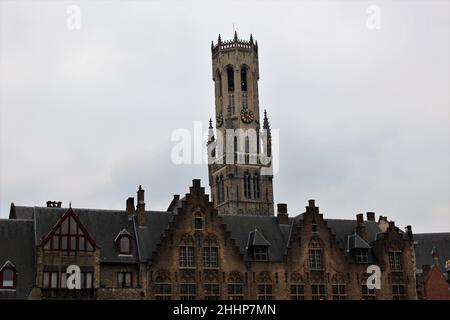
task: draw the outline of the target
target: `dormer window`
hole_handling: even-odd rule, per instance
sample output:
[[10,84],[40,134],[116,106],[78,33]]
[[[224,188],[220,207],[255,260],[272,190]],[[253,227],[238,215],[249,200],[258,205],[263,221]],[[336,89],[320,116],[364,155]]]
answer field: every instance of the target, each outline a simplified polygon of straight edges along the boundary
[[271,244],[264,236],[261,231],[256,228],[249,233],[248,243],[247,244],[247,248],[255,261],[268,261],[269,259],[268,254],[268,250]]
[[130,237],[126,236],[122,236],[120,239],[119,246],[119,253],[122,254],[131,254],[131,241]]
[[125,229],[122,229],[117,236],[115,240],[115,241],[119,254],[124,255],[131,255],[132,253],[132,237],[130,233]]
[[8,260],[0,270],[0,288],[3,289],[12,289],[16,288],[16,270],[13,264],[9,261]]
[[253,247],[253,256],[255,261],[267,261],[268,259],[268,247],[264,246],[255,246],[257,247]]

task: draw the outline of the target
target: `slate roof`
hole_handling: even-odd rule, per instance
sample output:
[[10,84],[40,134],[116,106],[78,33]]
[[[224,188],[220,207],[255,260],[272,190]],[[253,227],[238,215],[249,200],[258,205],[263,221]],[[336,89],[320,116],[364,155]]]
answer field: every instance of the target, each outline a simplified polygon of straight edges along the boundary
[[348,250],[359,249],[370,249],[371,247],[367,242],[358,235],[356,233],[352,235],[349,235],[348,238]]
[[[173,214],[168,212],[160,211],[151,211],[146,213],[146,226],[138,226],[137,220],[135,221],[137,240],[139,244],[140,256],[140,261],[147,261],[151,260],[163,233],[169,226],[169,222],[173,219]],[[133,219],[137,219],[136,215]]]
[[16,267],[17,277],[16,290],[0,289],[0,299],[27,299],[34,282],[36,270],[35,261],[34,232],[33,220],[0,219],[0,266],[3,266],[8,261]]
[[445,261],[450,259],[450,233],[423,233],[421,234],[414,234],[414,239],[416,243],[415,251],[416,257],[416,263],[417,269],[421,270],[424,265],[433,265],[434,262],[431,253],[435,246],[439,255],[439,267],[442,272],[446,271],[445,270]]
[[262,234],[256,227],[254,230],[249,232],[248,242],[247,244],[247,248],[249,248],[257,246],[270,246],[271,244]]
[[[85,226],[89,233],[96,243],[97,246],[101,248],[101,261],[109,263],[139,263],[139,258],[137,248],[133,222],[128,216],[128,212],[121,210],[77,209],[73,208],[74,213],[78,216],[81,222]],[[40,244],[45,237],[55,225],[60,217],[69,209],[67,208],[34,207],[34,214],[36,229],[36,244]],[[116,249],[114,240],[124,228],[132,237],[132,255],[120,255]]]
[[[236,243],[240,249],[240,253],[244,255],[244,261],[252,260],[250,253],[247,249],[247,245],[249,240],[249,234],[257,228],[259,233],[262,235],[265,240],[269,242],[268,255],[269,261],[281,261],[286,251],[292,223],[292,219],[290,219],[290,224],[285,227],[279,225],[278,222],[277,217],[273,216],[244,215],[240,214],[232,215],[229,214],[225,215],[221,215],[222,221],[227,225],[227,229],[231,234],[231,238],[235,239]],[[264,241],[258,236],[257,242]]]

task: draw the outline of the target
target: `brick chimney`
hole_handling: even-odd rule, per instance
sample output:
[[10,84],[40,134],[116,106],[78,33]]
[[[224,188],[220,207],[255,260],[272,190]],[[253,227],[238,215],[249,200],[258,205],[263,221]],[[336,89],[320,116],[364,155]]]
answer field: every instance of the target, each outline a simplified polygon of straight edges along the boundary
[[145,207],[145,203],[144,194],[145,190],[143,190],[141,185],[139,185],[139,188],[137,192],[137,209],[136,209],[138,217],[138,222],[139,226],[145,226],[146,222]]
[[367,241],[367,235],[366,228],[364,224],[363,214],[361,213],[360,213],[356,215],[357,223],[356,230],[356,234],[360,237],[366,241]]
[[278,203],[277,206],[277,219],[279,224],[289,224],[289,220],[287,210],[287,204],[283,203]]
[[126,202],[126,210],[128,214],[129,217],[133,216],[135,212],[134,202],[134,198],[133,197],[129,197]]
[[375,221],[375,213],[373,212],[368,212],[366,213],[367,221]]
[[47,201],[46,203],[47,207],[52,208],[61,208],[62,204],[62,202],[60,201]]

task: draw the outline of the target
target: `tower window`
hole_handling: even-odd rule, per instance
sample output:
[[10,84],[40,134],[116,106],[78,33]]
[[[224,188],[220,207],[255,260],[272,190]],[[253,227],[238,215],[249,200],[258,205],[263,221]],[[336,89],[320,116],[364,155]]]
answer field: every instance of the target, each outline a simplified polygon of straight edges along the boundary
[[256,199],[260,197],[260,181],[258,173],[253,176],[253,186],[254,198],[256,198]]
[[230,92],[234,92],[234,71],[232,66],[228,66],[227,68],[227,72],[228,90]]
[[194,226],[195,230],[202,230],[203,228],[203,220],[201,216],[196,216],[194,220]]
[[241,71],[241,90],[243,91],[247,91],[247,68],[246,66],[242,66]]
[[251,197],[250,184],[250,176],[248,172],[244,174],[244,195],[246,198],[250,198]]

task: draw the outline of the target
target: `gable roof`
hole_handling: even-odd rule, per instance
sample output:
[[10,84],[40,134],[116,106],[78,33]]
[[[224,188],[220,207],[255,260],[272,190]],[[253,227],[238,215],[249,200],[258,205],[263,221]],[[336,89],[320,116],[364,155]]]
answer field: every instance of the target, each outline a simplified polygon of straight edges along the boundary
[[17,277],[16,290],[0,290],[0,299],[27,299],[35,280],[36,269],[35,262],[34,231],[34,225],[32,220],[10,219],[0,219],[0,264],[2,267],[9,266],[13,266],[17,273]]
[[350,235],[348,237],[348,242],[347,251],[349,251],[355,249],[369,249],[371,248],[369,244],[357,234],[355,233],[356,234]]
[[416,243],[415,249],[416,261],[416,267],[420,272],[424,264],[425,265],[433,265],[434,263],[431,253],[435,246],[439,256],[439,267],[442,272],[446,271],[445,270],[445,261],[450,259],[450,233],[423,233],[421,234],[414,234],[414,239]]
[[270,246],[271,244],[255,226],[255,228],[252,232],[251,230],[248,237],[247,249],[256,246]]
[[[137,263],[139,260],[137,249],[135,243],[132,247],[132,254],[129,256],[120,255],[116,249],[114,240],[119,232],[124,229],[134,233],[133,220],[128,218],[128,213],[124,210],[83,209],[73,208],[72,210],[77,216],[97,245],[101,250],[101,262],[105,263]],[[34,215],[36,230],[35,244],[39,245],[52,228],[55,227],[59,220],[69,208],[34,207]]]

